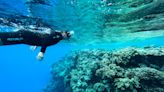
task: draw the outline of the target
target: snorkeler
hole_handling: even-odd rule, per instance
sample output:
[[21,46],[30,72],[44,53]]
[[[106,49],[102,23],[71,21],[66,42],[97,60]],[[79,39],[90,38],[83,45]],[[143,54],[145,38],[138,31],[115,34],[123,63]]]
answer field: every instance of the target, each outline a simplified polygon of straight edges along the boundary
[[38,60],[42,60],[47,47],[55,44],[64,39],[68,39],[75,33],[72,31],[69,32],[65,31],[54,31],[50,29],[46,28],[42,28],[41,27],[42,31],[36,30],[33,31],[33,30],[22,29],[15,32],[0,32],[0,45],[9,45],[20,44],[24,44],[31,45],[35,47],[37,46],[41,46],[41,49],[39,53],[38,54],[37,58]]

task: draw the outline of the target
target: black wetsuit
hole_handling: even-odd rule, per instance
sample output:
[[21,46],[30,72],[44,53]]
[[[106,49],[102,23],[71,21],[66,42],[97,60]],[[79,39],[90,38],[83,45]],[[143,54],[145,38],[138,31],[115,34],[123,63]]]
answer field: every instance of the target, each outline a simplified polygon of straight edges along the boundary
[[47,46],[53,45],[57,43],[61,40],[63,39],[63,37],[61,33],[62,32],[50,31],[50,33],[43,32],[39,31],[35,31],[35,32],[27,30],[20,30],[16,32],[0,32],[0,45],[6,45],[21,44],[25,44],[37,46],[41,46],[41,52],[45,53]]

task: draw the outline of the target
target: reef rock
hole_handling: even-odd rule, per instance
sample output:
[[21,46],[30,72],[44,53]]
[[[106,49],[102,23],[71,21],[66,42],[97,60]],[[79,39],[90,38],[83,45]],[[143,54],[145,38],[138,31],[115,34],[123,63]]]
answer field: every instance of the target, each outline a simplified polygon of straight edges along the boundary
[[67,56],[62,60],[58,62],[53,64],[51,71],[53,76],[52,79],[48,85],[45,89],[45,92],[164,92],[164,49],[163,47],[159,48],[147,47],[149,48],[136,48],[130,47],[125,49],[109,51],[101,49],[85,50],[75,51],[70,54]]

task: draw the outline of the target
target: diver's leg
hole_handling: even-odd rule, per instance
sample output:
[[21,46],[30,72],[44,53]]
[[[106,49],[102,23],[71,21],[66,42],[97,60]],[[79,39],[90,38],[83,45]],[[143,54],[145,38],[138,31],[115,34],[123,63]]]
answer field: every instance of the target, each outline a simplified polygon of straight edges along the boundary
[[10,45],[17,44],[21,44],[23,41],[22,33],[18,31],[16,32],[0,32],[0,45]]
[[44,54],[46,50],[47,46],[43,46],[42,45],[41,50],[38,54],[37,58],[40,62],[44,57]]

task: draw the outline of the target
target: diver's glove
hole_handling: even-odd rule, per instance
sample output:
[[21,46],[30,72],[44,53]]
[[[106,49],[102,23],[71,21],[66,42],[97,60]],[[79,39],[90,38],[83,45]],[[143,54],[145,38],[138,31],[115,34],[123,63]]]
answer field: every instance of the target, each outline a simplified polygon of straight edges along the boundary
[[37,56],[37,60],[39,60],[39,61],[43,60],[44,56],[44,53],[43,52],[39,52]]

